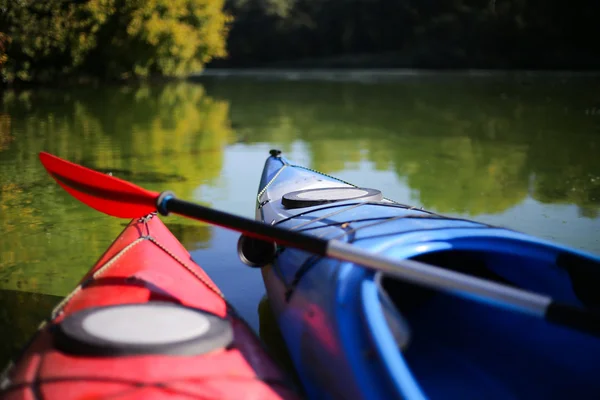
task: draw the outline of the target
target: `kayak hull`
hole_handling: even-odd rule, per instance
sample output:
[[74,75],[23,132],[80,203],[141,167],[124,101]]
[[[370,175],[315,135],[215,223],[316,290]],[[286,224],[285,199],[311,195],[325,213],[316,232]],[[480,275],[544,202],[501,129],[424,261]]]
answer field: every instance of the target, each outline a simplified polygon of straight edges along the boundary
[[[59,304],[50,319],[42,325],[18,359],[6,372],[2,384],[2,398],[13,399],[58,398],[63,399],[102,398],[152,399],[175,398],[266,399],[297,398],[284,374],[270,358],[251,328],[237,315],[205,272],[194,263],[190,255],[157,216],[151,216],[131,222],[118,237],[70,295]],[[224,328],[211,336],[206,334],[215,326]],[[189,326],[189,316],[198,319],[198,326]],[[184,318],[176,319],[177,313],[183,313]]]
[[[436,398],[449,399],[562,398],[569,396],[596,398],[600,392],[600,385],[592,372],[600,370],[600,342],[597,338],[508,310],[410,285],[370,271],[357,265],[311,254],[291,248],[281,248],[273,262],[261,269],[268,296],[297,372],[310,398],[402,398],[413,399]],[[337,239],[397,260],[410,258],[549,295],[559,301],[592,308],[600,307],[600,297],[593,287],[600,284],[600,260],[597,256],[538,239],[522,233],[469,220],[446,217],[384,199],[364,202],[350,198],[311,206],[300,204],[298,208],[285,206],[281,199],[289,193],[305,193],[307,198],[319,193],[313,189],[334,188],[341,193],[354,185],[291,163],[276,153],[267,159],[258,190],[256,220],[327,239]]]

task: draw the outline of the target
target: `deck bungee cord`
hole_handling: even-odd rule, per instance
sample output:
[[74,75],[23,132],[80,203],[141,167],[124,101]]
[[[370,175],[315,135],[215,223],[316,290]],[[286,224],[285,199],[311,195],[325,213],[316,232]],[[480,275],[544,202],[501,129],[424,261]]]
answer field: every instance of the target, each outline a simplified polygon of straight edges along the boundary
[[[174,396],[204,399],[298,399],[298,392],[289,379],[272,359],[252,329],[224,297],[221,291],[161,220],[155,207],[141,206],[149,212],[136,214],[70,293],[57,304],[47,319],[43,321],[19,354],[7,366],[0,377],[0,397],[14,399],[57,399],[106,398],[110,397],[167,399]],[[100,173],[91,179],[63,176],[58,178],[62,185],[73,184],[80,190],[88,190],[108,197],[107,202],[121,216],[133,210],[120,202],[120,191],[111,190],[106,183],[118,178]],[[90,194],[70,189],[77,198],[90,200]],[[140,201],[130,188],[126,201]]]
[[124,218],[138,218],[151,212],[157,211],[164,216],[173,213],[207,222],[237,231],[252,238],[308,251],[319,255],[350,262],[372,270],[388,274],[411,283],[442,291],[473,301],[482,301],[491,305],[538,317],[554,323],[600,336],[600,314],[594,311],[558,302],[548,296],[448,270],[410,259],[394,260],[337,240],[327,240],[212,209],[179,199],[171,192],[165,191],[161,193],[149,191],[126,181],[80,166],[45,152],[40,152],[40,160],[52,177],[67,191],[76,198],[101,212]]
[[[557,399],[571,397],[595,399],[600,391],[600,384],[594,373],[600,354],[600,340],[594,331],[600,328],[600,297],[595,289],[600,283],[600,258],[585,252],[539,239],[513,230],[465,219],[441,216],[414,207],[398,206],[382,201],[360,201],[352,198],[370,191],[310,169],[295,167],[277,151],[272,151],[265,163],[257,192],[261,195],[256,207],[256,221],[305,234],[348,249],[361,249],[373,259],[397,260],[401,268],[413,261],[433,267],[414,281],[410,276],[365,264],[366,260],[331,256],[281,244],[261,270],[268,296],[293,363],[310,398],[402,398],[417,400],[536,398]],[[465,276],[478,278],[485,293],[477,293],[477,288],[451,287]],[[555,321],[559,318],[571,319],[566,325]],[[438,282],[423,282],[438,275]],[[562,311],[556,304],[566,305]]]

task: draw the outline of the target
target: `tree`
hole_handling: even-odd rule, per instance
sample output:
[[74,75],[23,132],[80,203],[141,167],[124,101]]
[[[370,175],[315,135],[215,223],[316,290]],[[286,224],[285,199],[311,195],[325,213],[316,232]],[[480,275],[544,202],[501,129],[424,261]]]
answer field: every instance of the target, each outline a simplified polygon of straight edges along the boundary
[[6,62],[1,74],[5,81],[48,81],[66,76],[88,75],[109,79],[121,79],[152,76],[179,76],[200,70],[212,58],[226,56],[225,43],[230,17],[223,12],[224,0],[81,0],[77,1],[55,0],[42,1],[32,0],[0,0],[0,20],[6,28],[5,35],[11,41],[0,41],[0,63],[2,59],[1,43],[6,43]]

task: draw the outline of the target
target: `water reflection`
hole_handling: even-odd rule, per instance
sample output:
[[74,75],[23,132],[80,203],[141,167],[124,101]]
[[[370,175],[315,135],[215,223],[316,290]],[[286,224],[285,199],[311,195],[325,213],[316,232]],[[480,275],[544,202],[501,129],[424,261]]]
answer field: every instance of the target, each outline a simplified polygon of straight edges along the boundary
[[212,227],[208,225],[196,222],[192,223],[175,223],[166,218],[162,218],[168,228],[182,244],[186,249],[191,250],[203,249],[210,248],[210,243],[212,236]]
[[49,316],[51,311],[62,298],[57,296],[35,293],[0,289],[0,332],[2,332],[2,339],[0,342],[0,368],[3,368],[5,362],[11,358],[16,356],[22,347],[26,344],[30,337],[36,330],[40,323]]
[[437,211],[461,213],[472,216],[502,212],[522,202],[529,195],[540,202],[577,204],[581,216],[595,218],[600,201],[600,118],[587,110],[600,104],[600,82],[597,77],[539,77],[472,79],[451,76],[436,78],[409,78],[395,82],[367,84],[352,82],[284,82],[245,80],[203,80],[208,93],[231,103],[231,119],[244,143],[276,142],[287,153],[298,140],[305,144],[312,167],[327,172],[334,173],[357,167],[361,161],[369,161],[378,170],[393,170],[414,192],[413,202]]
[[0,181],[0,230],[5,234],[0,244],[0,287],[64,295],[92,265],[122,229],[120,222],[90,209],[71,198],[48,177],[38,160],[37,153],[43,149],[68,159],[157,190],[169,189],[188,199],[201,183],[209,183],[219,177],[223,156],[222,148],[231,141],[232,132],[229,126],[227,103],[209,98],[201,86],[179,83],[166,85],[127,87],[79,88],[66,91],[42,89],[33,91],[4,93],[0,115],[0,167],[2,171]]
[[297,388],[301,389],[302,386],[294,367],[293,363],[286,346],[283,337],[279,328],[274,314],[271,309],[267,295],[263,296],[258,304],[258,314],[260,323],[259,328],[259,335],[262,341],[268,345],[269,353],[282,369],[283,367],[295,384]]
[[10,128],[10,115],[6,114],[0,113],[0,151],[8,147],[9,143],[15,138],[11,135]]
[[[288,82],[245,80],[203,80],[202,84],[179,82],[157,85],[4,92],[0,111],[0,289],[10,294],[17,290],[63,296],[71,290],[123,228],[124,221],[105,216],[75,201],[51,180],[40,165],[37,154],[41,149],[139,184],[154,191],[173,190],[179,197],[253,218],[255,197],[262,166],[270,148],[279,147],[294,161],[341,177],[355,183],[382,189],[388,197],[443,213],[458,214],[510,227],[600,253],[600,113],[600,85],[597,78],[475,78],[410,77],[392,83],[314,82]],[[269,324],[258,320],[256,310],[264,291],[259,273],[242,265],[235,252],[238,234],[180,217],[170,216],[164,221],[255,329],[266,332]],[[25,335],[17,320],[31,317],[33,327],[43,318],[35,306],[37,300],[17,302],[5,298],[0,308],[10,322],[2,326],[12,342]]]

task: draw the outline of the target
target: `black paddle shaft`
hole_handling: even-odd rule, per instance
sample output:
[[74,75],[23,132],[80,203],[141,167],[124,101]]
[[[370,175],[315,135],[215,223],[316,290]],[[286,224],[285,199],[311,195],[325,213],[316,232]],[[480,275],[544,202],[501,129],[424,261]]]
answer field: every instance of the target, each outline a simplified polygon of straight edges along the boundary
[[409,282],[463,297],[514,310],[597,335],[600,331],[600,318],[597,311],[558,304],[548,296],[509,286],[412,260],[394,260],[338,240],[330,241],[245,218],[177,199],[172,192],[151,192],[127,182],[61,159],[48,153],[40,152],[40,159],[47,170],[65,190],[84,203],[104,213],[124,218],[134,218],[155,210],[166,216],[170,212],[234,230],[259,241],[292,247],[315,254],[357,264],[374,271],[379,271]]
[[[518,304],[519,311],[535,315],[555,324],[562,325],[600,337],[600,315],[593,311],[555,302],[549,297],[509,287],[493,282],[428,265],[414,260],[402,260],[403,266],[344,243],[332,242],[228,213],[209,208],[177,198],[170,192],[162,192],[157,201],[157,208],[160,214],[167,215],[171,212],[240,232],[246,236],[267,242],[274,242],[310,252],[322,256],[328,256],[368,266],[405,280],[410,277],[407,271],[412,270],[418,274],[420,269],[425,268],[429,271],[424,277],[407,280],[437,290],[442,289],[461,296],[464,288],[453,285],[463,280],[469,286],[477,287],[481,285],[487,286],[488,297],[514,304]],[[524,302],[518,299],[525,295]],[[444,276],[452,274],[453,278]]]
[[175,198],[173,194],[165,192],[158,198],[158,210],[161,214],[166,215],[171,212],[196,219],[226,228],[238,231],[246,236],[269,242],[275,242],[282,245],[286,245],[310,252],[322,256],[327,256],[328,241],[289,230],[266,224],[243,217],[201,206],[197,204]]

